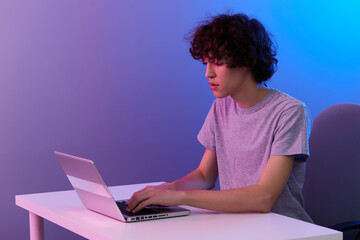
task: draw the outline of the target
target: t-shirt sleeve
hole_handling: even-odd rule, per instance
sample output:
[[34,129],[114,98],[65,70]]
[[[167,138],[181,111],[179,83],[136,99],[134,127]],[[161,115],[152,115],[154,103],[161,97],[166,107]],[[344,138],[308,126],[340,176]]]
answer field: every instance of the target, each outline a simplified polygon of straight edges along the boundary
[[308,159],[309,155],[309,147],[308,142],[312,125],[310,113],[306,106],[302,104],[298,104],[291,107],[283,112],[276,127],[273,142],[271,149],[271,155],[295,155],[295,161],[304,162]]
[[215,100],[214,102],[208,113],[206,118],[200,131],[197,137],[199,142],[206,148],[216,153],[215,129],[214,127],[215,125]]

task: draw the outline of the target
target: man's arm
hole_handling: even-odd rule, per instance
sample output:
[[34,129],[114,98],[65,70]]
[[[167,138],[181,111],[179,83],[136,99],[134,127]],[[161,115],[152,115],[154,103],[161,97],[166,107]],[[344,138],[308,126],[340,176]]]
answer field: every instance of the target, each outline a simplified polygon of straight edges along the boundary
[[218,172],[217,163],[216,153],[206,149],[201,161],[197,169],[182,178],[170,183],[161,184],[168,189],[173,190],[208,190],[212,189],[215,185],[218,176]]
[[226,190],[215,191],[203,190],[167,190],[154,187],[148,187],[134,194],[129,201],[128,209],[135,212],[149,205],[162,205],[166,206],[187,205],[210,210],[229,212],[269,212],[282,192],[285,185],[292,171],[294,160],[294,156],[271,156],[263,171],[257,184],[248,187]]
[[147,203],[154,204],[155,198],[157,202],[161,200],[157,197],[160,197],[162,202],[157,205],[172,206],[180,205],[182,203],[178,202],[181,198],[179,195],[184,193],[184,191],[195,190],[208,190],[212,189],[215,185],[218,175],[216,152],[206,149],[203,156],[201,161],[197,169],[182,178],[170,183],[165,183],[158,186],[149,186],[139,191],[134,193],[131,198],[127,202],[128,206],[127,211],[137,211],[141,209],[146,206],[151,205]]
[[269,212],[272,208],[281,194],[290,175],[293,167],[294,160],[294,156],[271,156],[263,171],[257,184],[242,188],[216,191],[188,191],[183,193],[182,200],[182,204],[211,210],[227,212]]

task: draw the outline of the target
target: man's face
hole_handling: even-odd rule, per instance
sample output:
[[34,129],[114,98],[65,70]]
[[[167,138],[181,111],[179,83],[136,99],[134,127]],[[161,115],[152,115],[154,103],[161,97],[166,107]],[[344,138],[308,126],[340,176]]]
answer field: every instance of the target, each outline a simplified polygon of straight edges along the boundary
[[243,90],[243,85],[246,79],[246,77],[249,73],[245,67],[229,68],[225,61],[226,60],[219,60],[215,59],[213,62],[208,59],[204,59],[204,64],[206,64],[206,70],[205,77],[209,79],[210,89],[214,92],[215,97],[219,98],[223,98],[229,96],[235,97],[238,94]]

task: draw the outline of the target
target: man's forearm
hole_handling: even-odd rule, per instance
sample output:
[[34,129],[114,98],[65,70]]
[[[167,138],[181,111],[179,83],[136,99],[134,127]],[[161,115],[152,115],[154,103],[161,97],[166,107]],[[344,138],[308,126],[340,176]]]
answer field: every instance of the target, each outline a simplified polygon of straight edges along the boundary
[[271,194],[267,194],[258,187],[257,185],[236,189],[214,191],[202,190],[184,191],[182,197],[181,204],[187,205],[195,207],[200,208],[217,211],[228,212],[269,212],[271,209],[275,201]]
[[212,181],[206,179],[201,173],[198,169],[194,170],[194,171],[180,179],[177,180],[170,183],[165,184],[168,189],[175,190],[208,190],[213,188],[215,183]]
[[294,156],[271,156],[268,161],[257,183],[253,185],[239,188],[217,191],[184,191],[182,195],[179,194],[182,205],[183,204],[206,209],[229,212],[245,212],[249,211],[256,212],[269,212],[272,208],[283,191],[285,185],[292,171],[294,160]]

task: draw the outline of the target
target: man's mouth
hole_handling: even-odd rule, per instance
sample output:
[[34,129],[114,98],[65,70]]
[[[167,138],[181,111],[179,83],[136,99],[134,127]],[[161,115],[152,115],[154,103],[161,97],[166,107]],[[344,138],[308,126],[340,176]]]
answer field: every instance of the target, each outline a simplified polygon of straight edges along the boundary
[[218,84],[217,84],[209,82],[210,86],[211,91],[212,90],[214,90],[220,85]]

